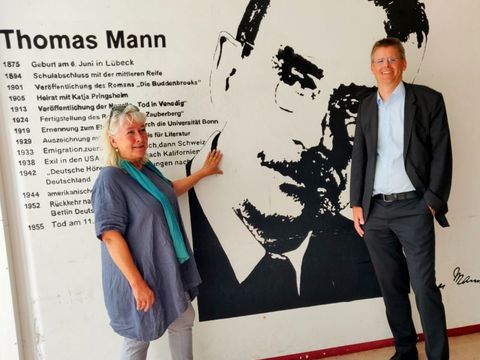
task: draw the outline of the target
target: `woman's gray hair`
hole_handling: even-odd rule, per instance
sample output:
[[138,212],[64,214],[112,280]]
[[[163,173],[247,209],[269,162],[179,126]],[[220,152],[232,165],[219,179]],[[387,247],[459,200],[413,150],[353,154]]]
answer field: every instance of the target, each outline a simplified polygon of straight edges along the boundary
[[[118,131],[125,123],[125,122],[141,124],[145,124],[146,120],[146,114],[140,111],[135,105],[127,104],[113,106],[110,113],[103,126],[103,136],[104,164],[107,166],[113,166],[118,167],[121,156],[111,144],[110,137],[116,135]],[[146,153],[144,159],[144,163],[149,159]]]

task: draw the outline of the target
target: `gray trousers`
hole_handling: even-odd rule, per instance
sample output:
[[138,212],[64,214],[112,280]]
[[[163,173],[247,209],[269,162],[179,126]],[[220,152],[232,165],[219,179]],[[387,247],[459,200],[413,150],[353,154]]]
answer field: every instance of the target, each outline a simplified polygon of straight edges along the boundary
[[[195,316],[195,312],[190,302],[187,310],[174,321],[168,328],[168,337],[171,355],[171,360],[193,360],[192,343],[192,329]],[[150,342],[124,338],[121,348],[120,360],[146,360],[148,349]]]
[[409,298],[410,284],[413,290],[425,337],[426,354],[429,360],[445,360],[449,358],[448,342],[444,307],[442,303],[441,294],[436,284],[435,271],[435,239],[433,218],[425,202],[421,197],[408,200],[401,200],[388,203],[381,200],[373,199],[371,211],[364,226],[365,234],[364,238],[374,266],[385,303],[388,322],[395,340],[396,351],[401,354],[410,352],[416,347],[417,337],[412,319],[410,302]]

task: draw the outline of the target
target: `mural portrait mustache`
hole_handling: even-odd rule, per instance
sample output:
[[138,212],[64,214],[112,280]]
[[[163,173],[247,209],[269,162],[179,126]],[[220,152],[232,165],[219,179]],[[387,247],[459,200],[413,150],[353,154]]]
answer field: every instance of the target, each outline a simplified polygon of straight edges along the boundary
[[423,3],[416,1],[372,1],[354,2],[332,0],[320,2],[304,0],[294,3],[283,1],[248,1],[234,37],[227,31],[220,33],[214,55],[210,80],[211,97],[214,108],[225,122],[225,126],[212,136],[207,147],[194,158],[188,167],[194,172],[204,152],[217,147],[224,153],[223,176],[209,179],[212,184],[198,185],[190,193],[190,210],[195,255],[203,281],[199,297],[199,316],[201,321],[331,303],[379,297],[380,291],[364,242],[354,231],[351,220],[347,216],[347,185],[356,116],[360,100],[373,91],[368,54],[373,41],[386,36],[395,36],[404,42],[412,62],[409,81],[414,78],[424,53],[429,29]]

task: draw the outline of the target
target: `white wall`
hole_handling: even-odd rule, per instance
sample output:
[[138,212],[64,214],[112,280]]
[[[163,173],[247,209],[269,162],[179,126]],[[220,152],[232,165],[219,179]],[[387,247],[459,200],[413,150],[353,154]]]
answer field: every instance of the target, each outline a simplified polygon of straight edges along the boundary
[[[109,327],[101,290],[99,246],[94,234],[91,214],[52,215],[51,210],[88,209],[88,194],[79,196],[82,205],[52,206],[49,202],[76,198],[69,195],[55,196],[50,193],[61,190],[88,189],[95,178],[95,171],[80,173],[78,177],[90,180],[85,183],[48,185],[45,179],[56,180],[69,176],[53,174],[51,170],[77,166],[69,160],[80,157],[79,168],[99,164],[98,160],[88,161],[83,157],[96,154],[95,150],[61,154],[45,154],[43,149],[91,146],[97,142],[76,141],[66,144],[42,143],[43,139],[56,137],[55,133],[43,132],[42,127],[97,125],[99,120],[52,122],[41,121],[39,107],[55,101],[41,101],[37,96],[60,95],[74,91],[61,90],[39,91],[34,84],[67,83],[91,84],[124,81],[118,77],[83,80],[35,80],[34,73],[79,71],[78,67],[63,69],[35,68],[31,62],[134,60],[133,71],[158,70],[164,74],[156,80],[201,80],[197,86],[167,87],[147,87],[122,90],[98,90],[104,93],[127,91],[130,102],[159,99],[188,99],[181,120],[197,118],[217,119],[215,109],[210,107],[208,84],[212,59],[218,33],[226,28],[234,34],[246,1],[210,1],[142,2],[74,1],[1,1],[0,29],[20,29],[25,34],[97,34],[98,46],[94,49],[6,49],[4,37],[0,34],[0,61],[20,61],[20,67],[11,69],[2,64],[0,86],[2,142],[0,146],[1,163],[0,270],[0,359],[7,359],[72,359],[112,359],[118,350],[119,338]],[[476,186],[480,170],[476,152],[480,131],[476,98],[480,75],[476,65],[480,60],[480,26],[476,18],[480,10],[480,3],[474,0],[446,1],[426,0],[426,10],[431,25],[427,48],[416,82],[430,86],[444,93],[451,127],[454,157],[454,177],[449,214],[450,228],[437,230],[437,278],[445,287],[442,292],[447,312],[448,328],[454,328],[480,323],[480,288],[478,283],[458,285],[453,278],[453,270],[458,267],[473,279],[480,279],[478,234],[480,189]],[[381,299],[372,299],[196,323],[194,343],[196,359],[251,359],[277,356],[382,339],[390,337]],[[122,29],[129,33],[165,34],[168,40],[166,49],[107,49],[103,37],[106,29]],[[168,358],[168,347],[164,338],[152,345],[149,359]],[[210,133],[223,123],[216,126],[189,127],[190,140],[206,139]],[[29,124],[14,123],[11,106],[28,106]],[[17,94],[5,86],[23,83],[24,104],[8,98]],[[98,130],[60,132],[60,136],[97,136]],[[76,112],[51,111],[56,116],[72,114],[103,115],[107,110]],[[173,178],[183,175],[183,165],[168,166],[165,171]],[[355,65],[369,77],[368,48],[364,52],[365,63]],[[53,227],[52,221],[81,221],[80,225]],[[99,65],[83,70],[87,73],[111,71],[107,67]],[[4,74],[13,72],[22,73],[22,81],[10,81]],[[107,105],[110,100],[92,99],[77,102]],[[23,159],[35,159],[37,163],[31,167],[18,163]],[[45,164],[45,158],[52,162],[56,159],[68,159],[66,164]],[[17,139],[32,138],[32,146],[22,146]],[[19,170],[37,170],[34,176],[21,176]],[[33,149],[34,156],[20,155],[18,150]],[[187,203],[182,199],[184,219],[188,224]],[[14,132],[19,128],[31,130],[29,134]],[[184,160],[187,156],[172,156],[172,160]],[[23,349],[18,349],[19,337],[23,339]],[[41,209],[26,207],[37,202]],[[43,224],[44,229],[34,230],[36,224]],[[39,191],[39,196],[22,194]],[[313,34],[309,45],[316,46]],[[65,100],[63,104],[78,103]]]
[[[4,209],[2,196],[0,199],[0,307],[2,310],[0,313],[0,322],[2,325],[0,328],[0,359],[11,359],[13,360],[20,359],[20,348],[17,335],[17,326],[15,309],[13,267],[10,266],[9,255],[11,255],[9,247],[9,243],[6,238],[6,234],[8,234],[8,224],[7,220],[4,216]],[[0,176],[0,184],[2,184],[2,180]]]

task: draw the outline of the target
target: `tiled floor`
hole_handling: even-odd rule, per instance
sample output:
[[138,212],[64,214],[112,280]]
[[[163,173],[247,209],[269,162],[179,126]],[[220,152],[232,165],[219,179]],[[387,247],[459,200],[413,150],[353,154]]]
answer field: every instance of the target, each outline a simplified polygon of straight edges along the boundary
[[[480,333],[476,333],[468,335],[449,338],[450,351],[450,360],[480,360]],[[330,357],[326,359],[351,360],[388,360],[394,353],[394,348],[383,348],[380,349],[362,352],[341,356]],[[419,360],[427,360],[424,349],[424,343],[422,342],[417,345],[419,352]]]

